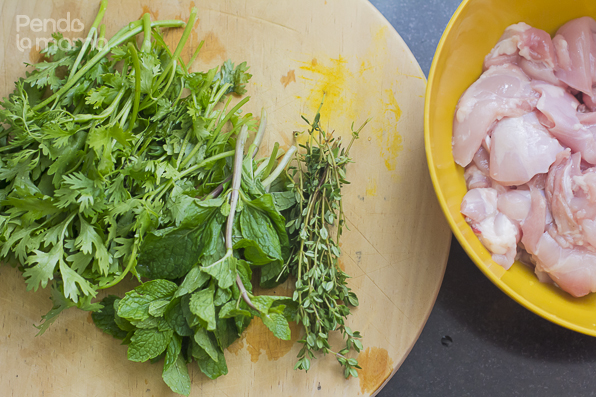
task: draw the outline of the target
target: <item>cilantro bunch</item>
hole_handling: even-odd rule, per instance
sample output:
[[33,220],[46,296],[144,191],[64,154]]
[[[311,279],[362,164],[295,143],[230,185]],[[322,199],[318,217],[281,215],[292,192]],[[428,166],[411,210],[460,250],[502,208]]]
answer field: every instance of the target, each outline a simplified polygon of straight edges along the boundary
[[[169,233],[170,229],[193,222],[202,222],[201,217],[189,221],[189,203],[229,183],[235,151],[235,137],[243,126],[255,131],[256,123],[251,114],[241,115],[240,110],[248,97],[232,106],[233,93],[245,93],[245,84],[251,78],[244,63],[235,68],[230,62],[206,72],[188,72],[200,46],[187,65],[179,58],[196,19],[196,9],[192,10],[188,23],[181,21],[151,21],[148,14],[124,27],[102,46],[93,45],[106,31],[100,24],[107,4],[104,0],[87,39],[71,47],[59,33],[43,52],[45,59],[15,83],[15,90],[0,103],[0,257],[21,269],[29,290],[44,288],[51,282],[53,306],[40,328],[42,333],[62,310],[74,306],[87,310],[98,310],[102,305],[93,301],[99,290],[116,285],[129,273],[139,278],[144,275],[137,263],[146,259],[151,242],[161,238],[174,238],[176,232]],[[185,30],[175,50],[171,51],[163,40],[162,29],[185,26]],[[189,268],[182,268],[170,276],[182,277]],[[144,36],[141,45],[137,44],[136,35]]]

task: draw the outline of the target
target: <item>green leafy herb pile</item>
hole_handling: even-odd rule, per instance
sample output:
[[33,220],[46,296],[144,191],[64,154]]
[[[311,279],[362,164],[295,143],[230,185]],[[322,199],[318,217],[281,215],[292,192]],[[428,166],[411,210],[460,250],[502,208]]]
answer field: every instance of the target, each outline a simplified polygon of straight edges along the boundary
[[[269,157],[255,158],[265,133],[267,117],[263,110],[259,122],[250,114],[240,113],[248,98],[239,99],[251,77],[245,62],[235,66],[231,61],[205,72],[189,72],[202,44],[186,64],[180,56],[196,20],[197,11],[193,8],[187,23],[175,20],[151,21],[149,13],[124,27],[108,40],[103,40],[106,28],[101,24],[108,2],[103,0],[86,40],[71,45],[59,33],[43,52],[45,58],[16,83],[15,91],[0,103],[0,258],[19,267],[30,291],[50,285],[53,305],[39,328],[42,334],[64,309],[75,306],[91,312],[96,326],[127,344],[129,361],[163,361],[163,379],[174,392],[189,395],[191,385],[187,367],[193,360],[211,380],[228,372],[223,352],[257,316],[278,339],[290,340],[289,320],[302,324],[306,332],[296,368],[308,370],[315,350],[334,353],[349,375],[357,376],[357,362],[344,356],[351,350],[361,351],[360,335],[344,324],[350,310],[344,303],[357,306],[357,298],[346,285],[347,276],[337,265],[343,220],[341,193],[351,142],[346,151],[319,127],[319,113],[312,124],[305,154],[297,154],[294,146],[284,154],[276,143]],[[294,297],[255,295],[251,284],[253,269],[259,268],[259,285],[264,288],[274,287],[291,275],[297,279]],[[115,286],[129,274],[142,283],[122,297],[109,295],[99,302],[94,300],[100,290]],[[174,52],[165,44],[162,28],[186,27]],[[335,353],[328,344],[329,332],[339,330],[346,338],[346,347]],[[291,177],[285,170],[290,162],[296,160]],[[247,145],[251,130],[255,138]]]
[[[248,97],[232,106],[233,93],[242,94],[250,77],[245,62],[235,67],[232,63],[204,72],[189,73],[189,68],[198,51],[187,65],[179,57],[196,19],[196,10],[192,11],[180,42],[172,53],[165,43],[160,28],[185,26],[183,21],[150,21],[149,14],[119,30],[101,49],[91,43],[105,30],[99,26],[107,5],[104,0],[87,39],[72,47],[58,34],[43,53],[46,58],[17,83],[14,92],[0,104],[0,154],[0,253],[3,259],[20,265],[29,290],[44,287],[51,281],[54,307],[46,316],[41,331],[64,309],[75,305],[86,310],[98,310],[102,305],[91,302],[99,290],[113,286],[130,273],[136,276],[176,278],[184,277],[195,263],[190,252],[200,250],[208,259],[218,255],[217,229],[220,218],[212,213],[231,207],[221,198],[211,200],[214,190],[227,188],[232,171],[236,137],[242,127],[255,130],[257,124],[251,114],[241,116],[240,109]],[[260,168],[258,183],[245,175],[245,183],[251,190],[251,204],[259,188],[264,191],[261,180],[269,176],[269,184],[275,180],[269,174],[273,167]],[[212,241],[197,242],[193,240],[202,230],[191,231],[193,227],[203,227],[206,221],[213,235]],[[284,230],[279,252],[264,252],[282,265],[282,251],[287,256],[287,237]],[[168,261],[160,247],[174,240],[178,243],[169,247],[180,248],[168,254],[181,256]],[[263,252],[250,246],[252,240],[244,239],[241,243],[256,257]],[[142,44],[138,49],[135,36],[144,33]],[[235,265],[227,256],[224,262],[231,269]],[[266,206],[260,199],[251,208]],[[255,214],[255,222],[263,220]],[[279,230],[282,221],[276,218]],[[265,162],[270,166],[275,158]],[[210,271],[216,274],[217,265]]]
[[[228,373],[223,350],[239,337],[254,316],[258,316],[277,338],[290,340],[289,319],[293,318],[294,302],[289,297],[252,295],[252,266],[262,266],[261,281],[267,283],[277,276],[288,259],[290,247],[284,218],[280,213],[293,203],[283,181],[288,178],[282,170],[292,157],[295,149],[289,150],[273,173],[263,180],[264,172],[275,160],[275,153],[259,168],[253,158],[256,148],[253,143],[244,157],[244,148],[248,133],[245,125],[237,138],[232,174],[231,184],[226,190],[218,189],[201,199],[180,195],[175,196],[181,208],[174,226],[148,233],[141,247],[137,270],[143,276],[152,279],[129,292],[121,299],[110,295],[102,301],[105,308],[91,315],[99,327],[128,344],[128,358],[132,361],[157,360],[164,355],[163,379],[174,392],[188,395],[191,385],[186,364],[195,360],[203,373],[212,379]],[[260,128],[257,137],[257,141],[264,130]]]

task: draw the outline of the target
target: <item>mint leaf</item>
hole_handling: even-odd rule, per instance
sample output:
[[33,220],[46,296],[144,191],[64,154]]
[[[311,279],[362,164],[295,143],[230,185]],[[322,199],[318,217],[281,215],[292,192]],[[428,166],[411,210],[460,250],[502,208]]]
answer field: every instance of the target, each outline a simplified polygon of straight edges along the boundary
[[193,331],[189,326],[185,317],[182,305],[180,298],[174,298],[168,306],[165,312],[164,316],[167,322],[178,335],[183,336],[193,336]]
[[104,332],[118,339],[124,339],[128,333],[120,328],[115,321],[116,312],[114,308],[114,302],[120,298],[114,295],[109,295],[101,300],[101,304],[105,307],[91,314],[94,324]]
[[128,320],[133,320],[142,321],[149,318],[149,306],[154,301],[170,297],[173,295],[177,288],[176,284],[170,281],[164,280],[154,280],[145,283],[128,292],[119,304],[118,311],[119,316]]
[[176,361],[181,351],[182,341],[180,337],[174,334],[170,342],[167,347],[164,363],[164,371],[170,368]]
[[214,333],[219,346],[223,350],[233,343],[239,336],[234,319],[224,319],[218,317],[216,320],[217,325]]
[[189,271],[175,293],[173,297],[179,297],[193,292],[202,287],[209,281],[210,277],[208,274],[201,271],[200,267],[196,266]]
[[139,258],[136,268],[139,275],[152,279],[176,279],[186,275],[189,271],[198,261],[201,247],[199,238],[195,229],[177,229],[163,236],[158,236],[153,233],[149,233],[141,246]]
[[131,339],[131,342],[128,348],[127,356],[130,361],[143,362],[156,357],[163,353],[165,351],[173,336],[173,331],[169,330],[169,331],[162,332],[156,329],[137,329]]
[[284,340],[290,340],[291,336],[291,333],[287,319],[281,314],[275,313],[261,313],[260,317],[266,327],[278,338]]
[[191,382],[187,366],[182,354],[178,354],[177,358],[171,366],[167,367],[164,364],[164,369],[162,375],[163,380],[170,388],[173,392],[187,396],[190,394],[191,388]]
[[286,210],[292,207],[297,203],[295,195],[295,192],[290,190],[291,191],[274,192],[269,194],[272,196],[276,210],[279,212]]
[[269,194],[265,194],[258,198],[246,203],[250,206],[261,211],[266,214],[277,235],[281,250],[283,260],[287,259],[289,255],[289,240],[285,226],[286,222],[284,217],[277,211],[271,195]]
[[244,316],[249,318],[253,318],[251,312],[247,310],[239,308],[236,308],[236,301],[230,301],[225,304],[221,309],[219,313],[219,318],[225,319],[226,318],[233,318],[239,316]]
[[279,264],[281,257],[281,252],[278,252],[277,257],[273,257],[268,255],[264,252],[262,247],[259,242],[253,240],[247,239],[242,239],[234,244],[233,248],[238,250],[243,249],[243,256],[255,266],[261,266],[266,265],[277,260]]
[[218,288],[216,291],[214,299],[214,304],[217,308],[223,305],[229,300],[232,298],[232,292],[230,289],[226,289]]
[[170,299],[159,299],[161,300],[156,300],[150,303],[149,305],[148,312],[151,316],[156,317],[162,317],[164,314],[168,305],[171,301]]
[[207,330],[211,331],[215,330],[216,324],[214,300],[213,302],[214,292],[212,288],[207,288],[192,294],[190,300],[189,305],[191,312],[207,323],[206,326]]
[[[240,222],[242,234],[245,239],[254,241],[252,246],[245,245],[245,257],[256,265],[265,264],[272,261],[270,259],[263,263],[263,253],[274,260],[283,261],[282,257],[280,240],[272,222],[267,213],[252,206],[248,206],[240,213]],[[253,251],[260,251],[260,255],[257,256]],[[235,246],[239,246],[238,242]]]
[[217,281],[220,288],[229,288],[234,283],[236,276],[236,271],[237,259],[230,255],[225,255],[223,258],[208,266],[205,266],[201,268],[202,271],[212,276]]
[[213,360],[193,339],[192,342],[192,354],[195,358],[200,369],[206,376],[213,380],[219,377],[228,373],[228,370],[224,355],[222,351],[218,349],[217,351],[218,355],[217,361]]
[[209,355],[211,359],[217,362],[219,359],[218,352],[218,348],[216,342],[212,339],[210,331],[209,333],[205,328],[199,327],[196,331],[194,335],[194,341]]

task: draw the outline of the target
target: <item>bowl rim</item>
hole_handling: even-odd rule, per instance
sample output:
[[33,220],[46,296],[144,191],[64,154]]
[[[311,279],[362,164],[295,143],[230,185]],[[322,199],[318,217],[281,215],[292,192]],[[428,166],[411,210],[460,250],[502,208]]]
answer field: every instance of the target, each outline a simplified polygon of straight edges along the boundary
[[474,263],[489,280],[510,297],[527,309],[540,316],[556,324],[577,332],[592,336],[596,336],[596,329],[592,329],[580,326],[570,321],[563,319],[540,307],[523,297],[494,274],[488,270],[488,268],[463,235],[461,231],[458,227],[448,208],[446,200],[439,186],[439,181],[435,168],[435,164],[430,139],[430,104],[432,96],[431,90],[436,79],[438,60],[445,49],[445,45],[447,38],[463,11],[472,0],[463,0],[452,16],[444,31],[438,44],[435,52],[429,73],[426,88],[424,108],[424,133],[425,149],[430,176],[440,206],[453,233],[470,258]]

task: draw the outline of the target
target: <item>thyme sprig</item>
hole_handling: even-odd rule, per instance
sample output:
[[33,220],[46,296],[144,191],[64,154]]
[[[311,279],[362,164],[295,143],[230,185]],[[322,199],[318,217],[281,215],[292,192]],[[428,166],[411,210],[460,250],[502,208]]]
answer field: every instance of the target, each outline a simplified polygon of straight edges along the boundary
[[[352,351],[360,352],[362,348],[360,332],[351,330],[345,321],[350,313],[350,307],[358,306],[358,297],[347,285],[348,276],[338,265],[338,259],[341,253],[339,242],[345,222],[342,199],[342,187],[350,182],[346,179],[346,165],[353,162],[349,156],[349,150],[368,120],[356,131],[352,123],[352,135],[347,149],[342,147],[341,138],[337,138],[323,129],[320,123],[320,107],[312,123],[304,117],[309,126],[307,143],[300,146],[305,150],[297,156],[298,165],[290,170],[295,181],[295,190],[298,203],[288,225],[289,232],[293,234],[295,250],[288,265],[288,270],[296,279],[296,289],[292,298],[299,305],[294,319],[305,328],[305,337],[299,341],[303,346],[298,355],[298,361],[295,368],[308,371],[317,351],[327,354],[332,352],[343,367],[345,377],[358,376],[356,369],[361,369],[356,359],[346,357]],[[329,341],[329,333],[339,331],[345,340],[345,347],[337,351],[332,350]]]

